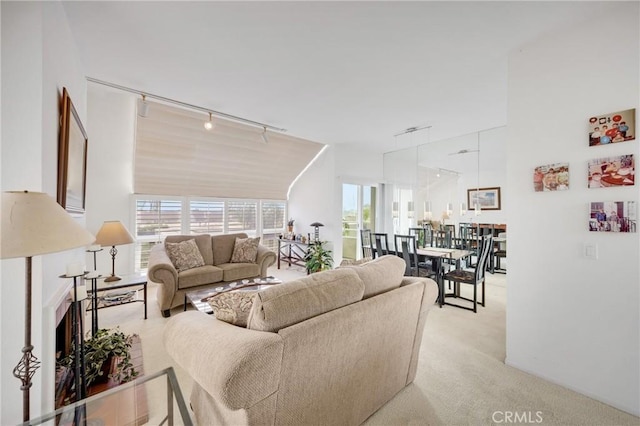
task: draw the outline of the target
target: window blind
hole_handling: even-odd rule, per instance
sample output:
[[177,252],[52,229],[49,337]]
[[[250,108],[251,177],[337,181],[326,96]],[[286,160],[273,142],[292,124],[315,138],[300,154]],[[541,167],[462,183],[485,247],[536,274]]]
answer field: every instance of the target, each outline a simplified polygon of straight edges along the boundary
[[156,103],[150,102],[149,114],[145,118],[137,117],[134,180],[134,192],[138,194],[216,197],[252,199],[286,199],[290,184],[325,145],[275,132],[267,132],[269,143],[264,143],[261,137],[262,129],[214,117],[215,128],[210,131],[205,130],[203,124],[208,118],[205,114]]

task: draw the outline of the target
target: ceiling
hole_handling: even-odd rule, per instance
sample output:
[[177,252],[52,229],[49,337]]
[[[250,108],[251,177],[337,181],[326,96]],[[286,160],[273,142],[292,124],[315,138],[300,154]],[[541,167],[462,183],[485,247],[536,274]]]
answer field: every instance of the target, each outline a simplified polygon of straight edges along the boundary
[[[578,24],[613,4],[609,2],[190,2],[107,2],[63,2],[87,76],[287,129],[290,135],[328,144],[359,143],[374,151],[383,152],[506,124],[508,53],[554,29]],[[432,129],[394,137],[406,128],[429,125]]]

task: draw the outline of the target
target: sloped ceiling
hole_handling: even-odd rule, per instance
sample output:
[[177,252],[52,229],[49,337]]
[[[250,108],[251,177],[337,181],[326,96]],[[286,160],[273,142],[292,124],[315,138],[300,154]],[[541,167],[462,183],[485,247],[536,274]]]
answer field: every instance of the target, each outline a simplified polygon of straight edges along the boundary
[[490,2],[203,2],[64,2],[64,7],[88,76],[288,129],[290,135],[323,143],[357,143],[368,149],[383,152],[404,147],[408,139],[395,139],[393,135],[408,127],[432,124],[431,141],[506,124],[507,54],[553,29],[575,25],[605,9],[616,8],[616,2],[522,2],[518,1]]

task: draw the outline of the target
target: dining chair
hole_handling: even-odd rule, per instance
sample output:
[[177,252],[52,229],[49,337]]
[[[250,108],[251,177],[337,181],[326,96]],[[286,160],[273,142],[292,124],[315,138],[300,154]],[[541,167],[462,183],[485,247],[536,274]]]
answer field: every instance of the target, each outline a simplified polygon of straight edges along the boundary
[[416,243],[418,248],[426,247],[425,246],[425,229],[420,227],[414,227],[408,229],[408,234],[416,237]]
[[389,250],[388,237],[386,233],[372,233],[373,240],[374,244],[372,246],[375,259],[376,258],[385,255],[389,254]]
[[[477,314],[477,305],[485,306],[485,277],[489,259],[490,252],[493,246],[493,237],[490,233],[482,237],[480,256],[474,270],[458,269],[445,273],[443,279],[454,283],[453,293],[445,294],[445,298],[444,304],[470,310]],[[466,284],[473,285],[473,299],[468,298],[460,295],[460,284]],[[447,302],[446,297],[451,297],[468,301],[473,302],[473,308],[457,304]],[[478,302],[478,286],[481,285],[482,301]]]
[[364,259],[373,259],[374,255],[372,244],[372,235],[371,230],[367,229],[361,229],[360,232],[361,243],[362,253]]
[[[506,269],[501,268],[501,259],[506,258],[507,254],[507,241],[499,241],[498,244],[498,248],[493,254],[495,257],[495,267],[494,272],[506,272]],[[507,233],[505,232],[498,233],[498,238],[507,238]]]
[[438,230],[434,230],[433,233],[434,246],[441,248],[452,248],[452,243],[451,234],[448,229],[440,229]]
[[394,239],[396,254],[405,260],[406,265],[405,276],[425,276],[432,277],[435,275],[431,267],[431,262],[421,262],[417,253],[416,239],[415,235],[394,235]]

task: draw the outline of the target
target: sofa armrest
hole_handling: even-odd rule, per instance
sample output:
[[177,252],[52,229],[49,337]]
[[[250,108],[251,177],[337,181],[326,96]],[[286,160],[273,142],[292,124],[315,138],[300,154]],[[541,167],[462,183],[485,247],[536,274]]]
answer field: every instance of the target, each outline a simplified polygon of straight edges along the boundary
[[266,247],[260,244],[258,247],[258,251],[257,255],[256,262],[260,267],[260,277],[263,278],[267,276],[267,269],[275,263],[277,258],[275,253]]
[[425,282],[425,290],[423,294],[422,302],[421,313],[425,313],[433,306],[437,299],[439,294],[439,290],[438,285],[435,281],[429,278],[415,277],[404,277],[401,282],[401,286],[409,285],[418,282]]
[[157,294],[157,301],[162,311],[170,309],[173,298],[178,288],[178,273],[165,250],[164,243],[154,245],[151,250],[148,261],[148,269],[147,276],[150,281],[160,284]]
[[178,314],[167,322],[164,332],[164,345],[170,356],[193,377],[195,381],[215,399],[231,409],[248,409],[278,390],[284,343],[278,334],[245,329],[218,320],[213,316],[193,311]]

